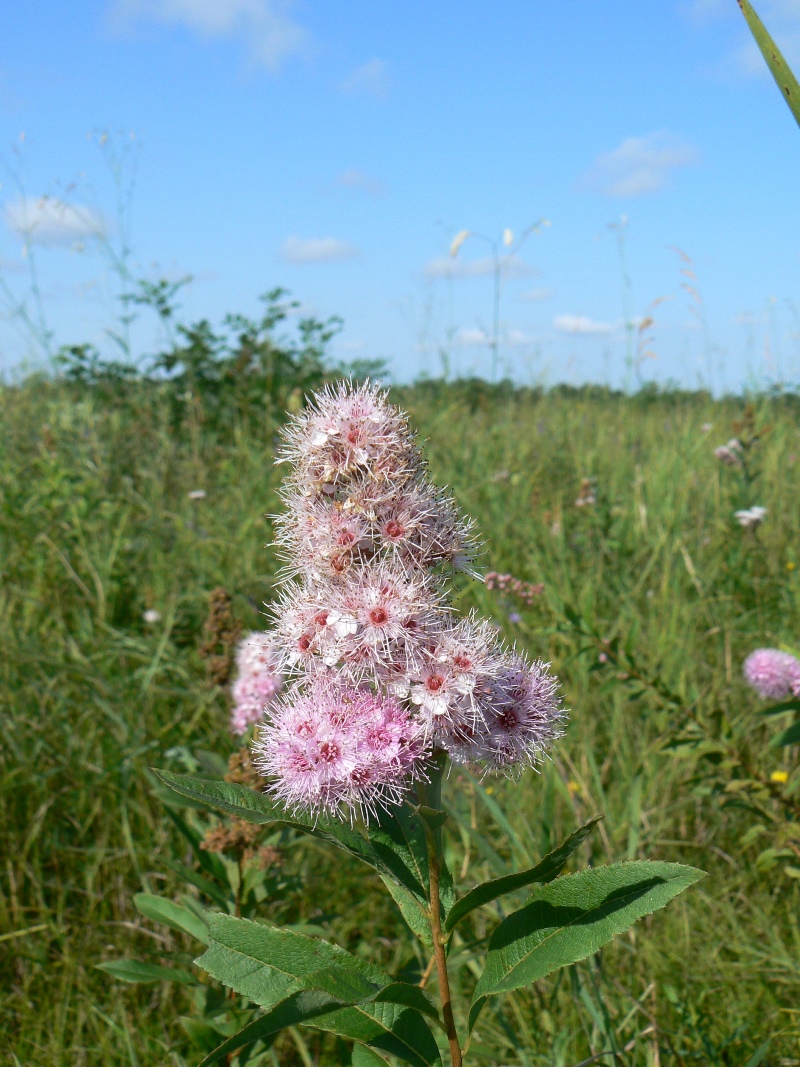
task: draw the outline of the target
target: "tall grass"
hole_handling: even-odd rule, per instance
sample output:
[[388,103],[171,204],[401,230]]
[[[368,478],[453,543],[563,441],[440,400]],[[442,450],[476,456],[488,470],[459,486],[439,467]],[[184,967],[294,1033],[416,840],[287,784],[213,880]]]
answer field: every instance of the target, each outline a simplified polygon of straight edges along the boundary
[[[456,774],[447,788],[453,805],[452,867],[468,881],[513,861],[526,866],[587,816],[605,814],[591,847],[593,861],[639,857],[682,860],[710,871],[702,886],[562,980],[545,980],[486,1015],[469,1055],[491,1063],[570,1065],[597,1053],[615,1052],[619,1063],[800,1064],[800,877],[796,752],[767,747],[773,729],[740,679],[741,661],[755,646],[800,644],[800,529],[798,404],[791,398],[758,398],[755,421],[773,426],[759,448],[760,477],[749,487],[713,459],[713,446],[728,439],[744,402],[689,394],[623,396],[588,389],[541,393],[431,383],[397,392],[423,436],[434,480],[448,484],[485,536],[484,566],[545,586],[532,608],[464,579],[456,597],[493,616],[508,638],[552,662],[563,681],[572,722],[552,761],[505,805],[505,783]],[[204,423],[202,408],[188,406],[181,423],[155,390],[134,390],[123,404],[41,380],[0,392],[1,610],[0,840],[4,843],[0,884],[0,1062],[22,1065],[159,1065],[197,1062],[179,1018],[192,1013],[191,995],[177,986],[116,986],[93,964],[121,954],[156,960],[167,947],[191,945],[136,915],[130,897],[142,888],[169,893],[180,885],[168,862],[185,859],[185,847],[157,797],[146,767],[198,763],[212,771],[235,747],[226,730],[225,694],[208,683],[198,651],[210,590],[224,585],[245,628],[258,626],[260,607],[272,598],[276,566],[266,514],[276,510],[273,421],[230,418],[222,430]],[[277,904],[296,921],[315,921],[347,947],[364,942],[377,959],[419,967],[398,915],[367,888],[363,874],[308,843],[291,845],[285,867],[296,880]],[[340,1059],[343,1049],[323,1041],[309,1050],[286,1039],[274,1052],[280,1063]],[[601,657],[617,635],[646,679],[635,686]],[[737,528],[732,511],[752,503],[770,510],[757,534]],[[459,981],[474,982],[467,942],[453,949]],[[582,479],[593,479],[595,504],[575,507]],[[778,767],[794,773],[785,786],[763,785]]]

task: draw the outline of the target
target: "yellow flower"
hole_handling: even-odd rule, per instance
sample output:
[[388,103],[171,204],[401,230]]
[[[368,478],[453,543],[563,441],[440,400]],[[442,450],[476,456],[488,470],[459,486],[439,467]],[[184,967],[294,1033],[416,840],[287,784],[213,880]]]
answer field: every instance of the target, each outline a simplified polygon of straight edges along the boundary
[[791,561],[786,563],[786,568],[788,571],[792,571],[796,569],[797,563]]
[[777,783],[784,784],[788,782],[788,772],[784,770],[774,770],[770,776],[770,781]]
[[580,784],[573,779],[572,779],[567,782],[567,787],[571,795],[575,795],[581,793],[581,788]]

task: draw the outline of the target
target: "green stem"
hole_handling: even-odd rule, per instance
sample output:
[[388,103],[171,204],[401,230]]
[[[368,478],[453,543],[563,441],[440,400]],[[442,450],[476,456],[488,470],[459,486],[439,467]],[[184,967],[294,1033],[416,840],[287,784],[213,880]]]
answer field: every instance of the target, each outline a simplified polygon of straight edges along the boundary
[[[462,1053],[454,1017],[447,964],[445,941],[442,934],[441,919],[440,888],[442,845],[441,829],[432,829],[425,821],[425,830],[428,856],[430,895],[430,919],[442,1014],[450,1048],[452,1067],[462,1067]],[[429,783],[420,784],[418,794],[421,804],[436,810],[441,810],[441,783],[447,757],[442,752],[436,759]]]

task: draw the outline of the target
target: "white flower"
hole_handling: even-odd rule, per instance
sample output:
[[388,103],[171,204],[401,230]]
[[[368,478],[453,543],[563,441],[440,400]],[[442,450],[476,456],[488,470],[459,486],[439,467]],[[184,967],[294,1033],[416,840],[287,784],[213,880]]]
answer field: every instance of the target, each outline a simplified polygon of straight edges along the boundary
[[143,612],[142,617],[144,622],[151,625],[158,623],[161,619],[161,615],[160,612],[154,609],[148,609]]
[[754,506],[748,509],[736,511],[734,514],[736,519],[743,528],[754,528],[761,524],[767,514],[767,509],[761,506]]
[[192,500],[200,500],[205,499],[206,495],[206,491],[201,489],[197,489],[189,492],[187,497]]

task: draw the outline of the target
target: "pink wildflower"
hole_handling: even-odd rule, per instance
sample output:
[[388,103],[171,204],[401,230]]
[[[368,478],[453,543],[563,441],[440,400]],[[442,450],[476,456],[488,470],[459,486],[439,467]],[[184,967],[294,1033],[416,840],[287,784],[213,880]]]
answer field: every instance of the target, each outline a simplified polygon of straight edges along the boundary
[[766,648],[756,650],[745,660],[743,671],[746,680],[762,699],[779,700],[791,694],[800,697],[800,661],[790,654],[779,650]]
[[233,702],[230,724],[231,731],[240,735],[245,733],[249,726],[261,720],[268,705],[282,685],[282,676],[279,669],[277,649],[271,635],[254,632],[247,635],[239,644],[236,654],[237,676],[231,691]]
[[392,698],[349,686],[342,686],[327,676],[317,678],[306,693],[293,692],[280,702],[269,723],[262,727],[254,747],[256,766],[272,779],[270,791],[292,810],[304,810],[313,814],[338,812],[343,806],[358,810],[365,815],[375,814],[378,808],[399,803],[415,777],[419,778],[428,748],[420,724]]
[[[274,662],[297,679],[289,692],[271,705],[256,742],[257,765],[269,781],[268,790],[290,808],[313,813],[374,815],[378,808],[400,802],[434,751],[445,751],[457,762],[483,762],[495,770],[535,763],[558,733],[562,713],[556,693],[557,682],[543,664],[531,664],[500,646],[494,626],[473,616],[458,621],[447,602],[444,566],[469,570],[475,550],[470,523],[461,517],[454,502],[428,480],[406,419],[376,387],[341,384],[326,389],[287,429],[281,459],[293,467],[281,493],[286,509],[275,521],[276,543],[286,564],[282,590],[275,604]],[[530,605],[543,587],[496,575],[498,588],[507,589]]]

